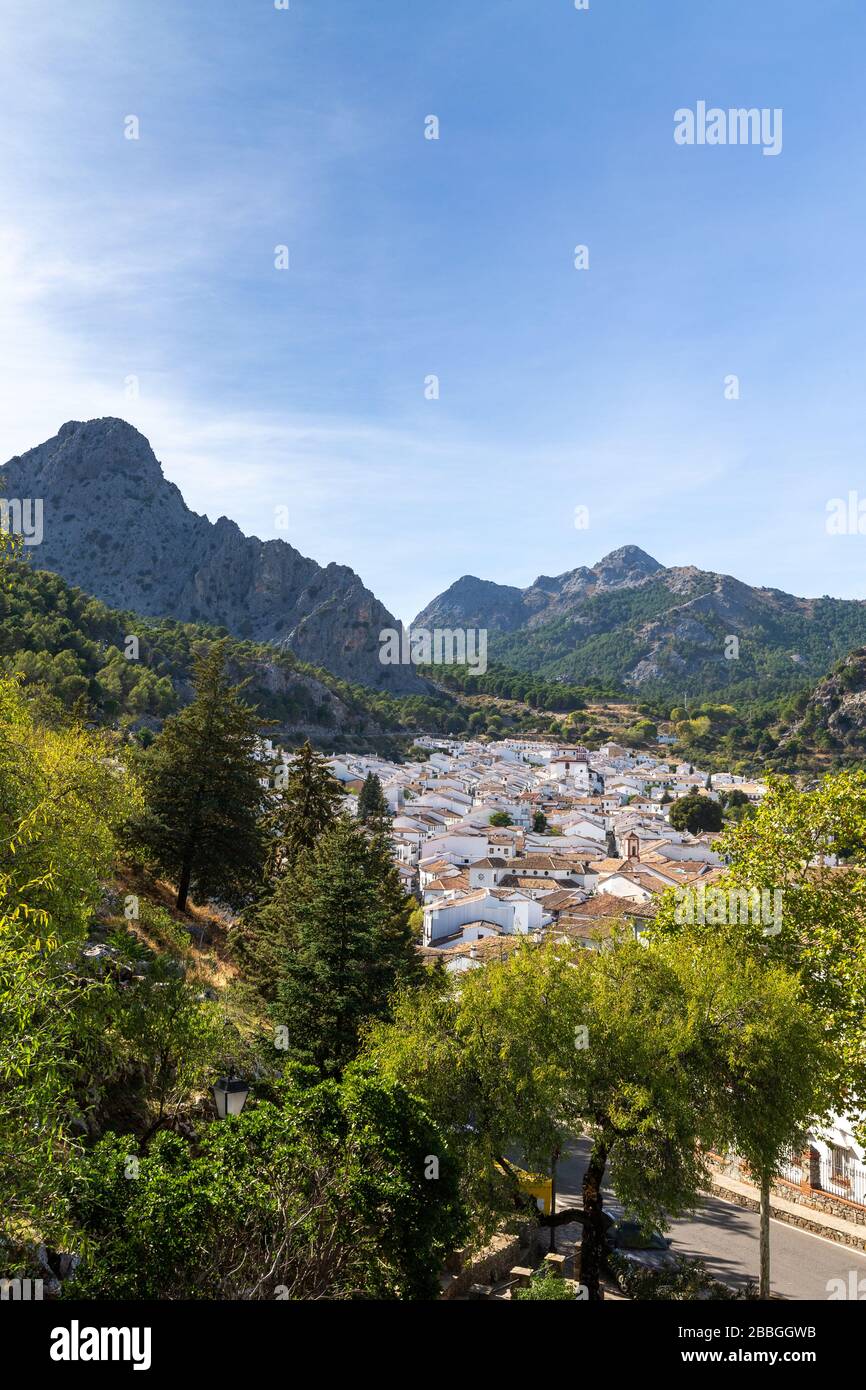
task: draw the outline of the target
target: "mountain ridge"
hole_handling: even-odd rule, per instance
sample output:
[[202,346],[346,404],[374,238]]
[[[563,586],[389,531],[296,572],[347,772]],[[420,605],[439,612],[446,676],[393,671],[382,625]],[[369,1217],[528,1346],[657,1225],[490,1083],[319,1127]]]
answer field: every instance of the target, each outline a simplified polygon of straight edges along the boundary
[[666,567],[638,547],[629,544],[609,553],[593,566],[582,566],[558,576],[541,576],[525,589],[464,576],[425,607],[414,622],[425,627],[473,626],[487,629],[490,659],[507,668],[580,683],[595,679],[649,695],[726,693],[755,698],[785,693],[823,675],[832,662],[866,641],[866,604],[863,600],[805,599],[774,588],[749,585],[732,576],[689,566]]
[[339,678],[396,693],[419,693],[427,688],[411,667],[383,665],[379,659],[379,631],[397,626],[396,620],[350,568],[333,562],[322,567],[284,540],[246,536],[233,520],[221,515],[215,523],[188,508],[178,487],[168,480],[145,435],[118,417],[66,422],[55,436],[3,465],[0,473],[7,495],[43,499],[43,542],[29,551],[34,566],[54,572],[112,606],[152,616],[225,626],[233,635],[285,647],[305,662],[328,669]]
[[[525,589],[484,580],[472,575],[464,575],[423,609],[412,626],[434,627],[448,624],[435,622],[442,606],[454,613],[454,604],[444,602],[456,593],[457,601],[495,595],[514,617],[514,627],[523,625],[518,620],[522,615],[529,619],[545,609],[545,601],[585,593],[636,585],[664,567],[639,547],[630,544],[611,552],[592,567],[582,566],[554,577],[541,575]],[[478,625],[497,628],[495,619]]]

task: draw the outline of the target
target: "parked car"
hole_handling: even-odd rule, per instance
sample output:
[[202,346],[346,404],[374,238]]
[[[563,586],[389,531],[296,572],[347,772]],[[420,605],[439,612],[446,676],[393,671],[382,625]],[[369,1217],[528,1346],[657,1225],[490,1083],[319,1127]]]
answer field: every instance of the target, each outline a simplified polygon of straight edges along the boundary
[[606,1239],[609,1247],[634,1263],[650,1268],[661,1268],[673,1264],[675,1258],[670,1249],[673,1241],[656,1230],[644,1232],[638,1222],[631,1220],[613,1221],[607,1228]]
[[644,1232],[636,1221],[630,1220],[613,1221],[606,1233],[606,1238],[613,1248],[624,1250],[666,1250],[672,1245],[672,1240],[656,1231]]

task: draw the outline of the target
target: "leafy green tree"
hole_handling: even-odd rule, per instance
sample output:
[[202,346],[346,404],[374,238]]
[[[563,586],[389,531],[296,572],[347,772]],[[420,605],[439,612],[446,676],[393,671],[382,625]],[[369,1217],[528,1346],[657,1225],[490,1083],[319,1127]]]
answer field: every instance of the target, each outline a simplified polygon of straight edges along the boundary
[[505,828],[511,826],[513,822],[511,816],[506,811],[494,811],[491,815],[489,821],[490,826],[497,828]]
[[383,828],[390,822],[391,816],[387,801],[385,797],[379,777],[372,772],[367,774],[358,799],[357,817],[360,823],[373,827]]
[[140,1109],[139,1127],[146,1136],[176,1123],[182,1107],[199,1091],[206,1090],[220,1072],[226,1045],[225,1021],[217,1003],[202,997],[199,987],[186,979],[178,962],[168,953],[146,961],[146,974],[135,978],[120,992],[110,981],[108,989],[93,992],[80,1022],[78,1044],[90,1071],[87,1090],[89,1104],[104,1107],[123,1086],[129,1095],[129,1110],[136,1101]]
[[688,832],[694,835],[709,831],[719,831],[723,826],[723,813],[720,804],[708,796],[694,792],[673,802],[669,814],[670,823],[674,829]]
[[546,834],[548,827],[547,816],[542,811],[536,811],[533,816],[532,828],[534,833],[539,834]]
[[760,1189],[760,1298],[770,1298],[770,1255],[769,1234],[771,1185],[788,1153],[804,1143],[808,1130],[825,1116],[832,1098],[836,1053],[815,1009],[809,1006],[801,980],[783,965],[744,952],[736,928],[726,926],[709,935],[694,928],[677,937],[654,942],[651,950],[667,959],[700,1021],[688,1063],[708,1077],[714,1072],[719,1083],[707,1087],[713,1144],[722,1151],[735,1150],[747,1161]]
[[[371,1056],[423,1099],[461,1156],[466,1201],[479,1235],[489,1230],[509,1199],[516,1200],[517,1178],[505,1155],[515,1153],[527,1168],[547,1167],[555,1179],[557,1156],[571,1135],[587,1134],[591,1141],[580,1210],[559,1215],[582,1221],[581,1278],[593,1300],[599,1297],[599,1277],[606,1254],[602,1187],[608,1178],[622,1206],[646,1228],[660,1227],[695,1204],[707,1177],[702,1154],[712,1142],[724,1142],[736,1131],[775,1163],[788,1142],[815,1114],[820,1089],[798,1077],[788,1087],[773,1080],[775,1071],[799,1066],[817,1038],[817,1075],[821,1067],[820,1038],[806,1015],[802,1037],[795,1033],[799,984],[786,970],[743,961],[735,946],[698,943],[695,954],[674,946],[650,950],[623,935],[604,951],[590,952],[559,944],[518,949],[506,962],[492,962],[460,979],[401,999],[393,1023],[373,1027],[368,1044]],[[764,1091],[770,1116],[759,1118]]]
[[459,988],[452,977],[438,975],[427,989],[404,991],[395,1003],[393,1019],[371,1027],[364,1050],[376,1066],[422,1099],[460,1161],[463,1197],[472,1221],[474,1243],[479,1245],[520,1198],[517,1176],[506,1155],[517,1151],[518,1161],[531,1168],[546,1168],[576,1117],[568,1113],[567,1084],[574,1043],[574,1024],[567,1004],[570,966],[565,955],[521,949],[505,963],[486,966],[462,976]]
[[148,752],[143,767],[145,802],[143,814],[130,822],[130,838],[135,847],[177,884],[177,908],[185,911],[191,889],[200,897],[219,895],[238,901],[261,874],[263,849],[260,819],[263,805],[262,766],[257,756],[258,716],[240,697],[242,686],[230,684],[225,673],[225,641],[216,643],[195,661],[195,700],[181,712],[169,719]]
[[271,943],[277,989],[272,1013],[276,1024],[285,1028],[288,1047],[297,1057],[314,1062],[324,1073],[341,1070],[357,1051],[360,1032],[365,1021],[388,1016],[390,995],[402,985],[419,981],[422,975],[411,920],[413,900],[406,896],[385,841],[348,818],[340,818],[277,886],[274,896],[255,913],[259,933]]
[[[866,859],[866,772],[849,770],[826,776],[815,788],[805,792],[785,778],[770,778],[768,793],[747,819],[728,827],[719,846],[729,870],[719,887],[733,887],[779,897],[772,925],[753,913],[738,928],[743,945],[763,959],[786,966],[800,977],[807,1001],[817,1010],[827,1033],[836,1045],[838,1065],[834,1108],[841,1113],[866,1092],[866,883],[862,870]],[[659,917],[659,929],[675,934],[679,931],[672,903],[665,903]],[[839,867],[832,862],[839,846],[852,848],[851,862]]]
[[466,1199],[479,1235],[489,1230],[507,1202],[517,1200],[518,1179],[506,1155],[517,1151],[524,1166],[555,1171],[559,1153],[571,1135],[589,1131],[593,1144],[583,1186],[581,1279],[596,1300],[605,1248],[602,1187],[609,1164],[617,1197],[645,1225],[658,1225],[695,1202],[704,1171],[700,1147],[704,1131],[691,1072],[683,1063],[692,1037],[693,1023],[672,969],[631,940],[609,951],[591,952],[554,944],[540,948],[525,946],[504,962],[493,962],[442,988],[403,998],[393,1024],[373,1028],[369,1045],[372,1056],[426,1102],[461,1154]]
[[99,877],[109,872],[115,847],[115,832],[125,814],[140,803],[137,788],[120,763],[109,740],[65,721],[53,728],[33,719],[34,710],[16,681],[0,680],[0,868],[10,871],[9,893],[20,890],[21,897],[13,897],[9,908],[26,905],[28,915],[43,911],[47,932],[63,939],[83,936],[100,896]]
[[657,734],[657,725],[650,720],[641,719],[624,731],[623,740],[628,744],[642,744],[655,741]]
[[[824,778],[816,787],[804,792],[786,779],[771,779],[768,793],[748,817],[727,829],[720,846],[728,866],[726,877],[714,886],[772,906],[771,922],[760,912],[750,911],[729,929],[740,953],[751,960],[787,970],[796,977],[802,993],[800,1042],[805,1052],[783,1065],[767,1046],[765,1105],[750,1114],[745,1108],[730,1120],[736,1144],[748,1158],[762,1188],[764,1215],[762,1287],[768,1287],[766,1231],[769,1185],[801,1105],[805,1111],[809,1085],[816,1087],[815,1109],[841,1112],[858,1109],[858,1100],[866,1091],[866,905],[862,868],[866,827],[866,773],[847,771]],[[662,901],[652,934],[673,937],[679,950],[685,929],[672,896]],[[779,1005],[780,1024],[791,1019],[790,1053],[795,1054],[797,1006],[786,1009]],[[850,865],[834,866],[831,859],[842,844],[853,849]],[[709,924],[687,930],[717,938],[720,928]],[[816,1040],[808,1029],[811,1014],[819,1021],[821,1036]],[[759,1076],[762,1054],[747,1063]]]
[[130,1138],[109,1134],[78,1161],[68,1184],[75,1214],[87,1237],[84,1259],[76,1275],[74,1297],[145,1299],[342,1299],[360,1296],[409,1299],[436,1298],[443,1259],[466,1235],[456,1163],[421,1106],[400,1085],[354,1067],[339,1085],[332,1081],[312,1086],[300,1073],[279,1087],[275,1102],[250,1100],[242,1116],[204,1126],[193,1145],[176,1135],[160,1134],[138,1163],[135,1181],[129,1178]]
[[746,793],[740,789],[735,787],[728,792],[725,796],[725,804],[727,808],[735,808],[749,805],[749,799]]
[[0,679],[0,1188],[4,1192],[0,1223],[8,1235],[30,1224],[54,1239],[61,1239],[66,1221],[58,1185],[62,1162],[76,1140],[70,1124],[75,1108],[73,1089],[78,1075],[75,1013],[88,986],[77,977],[78,954],[101,895],[101,880],[110,872],[117,826],[137,797],[136,785],[113,755],[108,741],[66,721],[50,726],[39,723],[18,682]]
[[7,1241],[28,1221],[57,1237],[66,1226],[58,1180],[61,1154],[71,1137],[68,1126],[69,1089],[62,1056],[71,1039],[73,992],[64,976],[64,960],[55,937],[40,935],[49,925],[44,909],[29,910],[22,891],[25,886],[0,869],[0,1183],[4,1196],[0,1232]]
[[409,919],[411,929],[417,943],[421,942],[423,934],[424,909],[417,899],[414,895],[410,895],[409,900],[410,915]]

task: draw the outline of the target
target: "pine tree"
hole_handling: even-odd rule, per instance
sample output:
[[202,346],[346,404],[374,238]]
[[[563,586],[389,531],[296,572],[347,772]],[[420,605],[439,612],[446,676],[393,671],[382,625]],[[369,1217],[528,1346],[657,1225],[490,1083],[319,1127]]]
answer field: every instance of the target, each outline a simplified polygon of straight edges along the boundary
[[240,898],[261,873],[262,841],[260,817],[263,805],[262,767],[256,756],[260,718],[240,697],[241,685],[230,685],[225,672],[226,642],[219,642],[197,658],[194,668],[195,697],[191,704],[168,720],[146,756],[143,773],[145,804],[144,815],[129,825],[130,839],[169,877],[177,882],[177,908],[184,911],[191,890],[201,897],[221,894],[230,900]]
[[272,901],[259,913],[260,926],[280,941],[275,954],[278,976],[273,1018],[287,1029],[288,1046],[295,1055],[314,1062],[324,1073],[338,1072],[357,1052],[361,1026],[366,1020],[389,1017],[389,998],[398,987],[419,982],[423,973],[410,923],[412,901],[405,894],[384,840],[346,817],[338,820],[278,886]]
[[333,775],[326,758],[306,741],[290,765],[284,777],[278,779],[265,822],[265,829],[270,838],[268,857],[268,876],[274,880],[294,866],[300,855],[313,848],[320,836],[335,823],[344,794],[341,785]]
[[247,908],[232,933],[232,954],[246,978],[265,999],[273,999],[278,975],[278,955],[285,945],[282,908],[268,909],[282,879],[290,876],[302,858],[311,852],[321,836],[335,824],[344,794],[325,757],[311,747],[308,740],[290,763],[278,767],[264,822],[267,847],[264,896],[261,900]]
[[372,772],[367,774],[359,796],[357,814],[359,822],[372,828],[384,829],[392,817],[378,776]]

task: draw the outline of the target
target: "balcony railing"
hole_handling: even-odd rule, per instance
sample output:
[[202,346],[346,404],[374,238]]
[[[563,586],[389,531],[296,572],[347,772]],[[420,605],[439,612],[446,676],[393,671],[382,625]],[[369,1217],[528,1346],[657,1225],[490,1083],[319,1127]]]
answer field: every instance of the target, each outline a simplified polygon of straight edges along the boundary
[[808,1179],[812,1193],[824,1192],[829,1195],[842,1198],[856,1204],[866,1206],[866,1166],[854,1163],[841,1166],[830,1157],[825,1155],[810,1167],[797,1157],[792,1156],[780,1166],[780,1178],[799,1187]]
[[792,1159],[782,1163],[780,1171],[780,1176],[784,1179],[794,1184],[799,1185],[803,1182],[804,1170],[802,1162]]
[[860,1205],[866,1205],[866,1169],[859,1165],[854,1165],[844,1170],[835,1167],[830,1159],[822,1158],[819,1165],[820,1177],[820,1190]]

